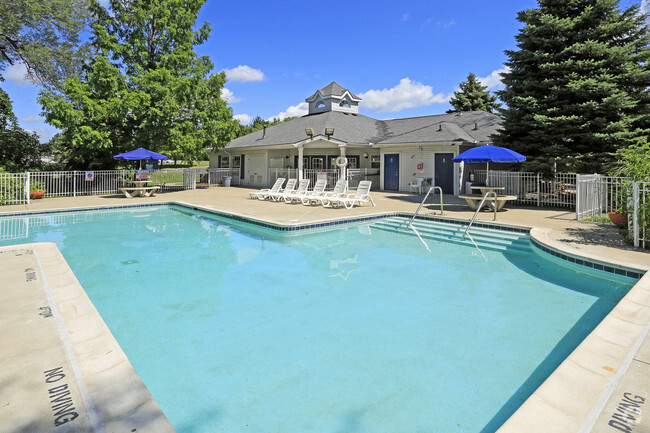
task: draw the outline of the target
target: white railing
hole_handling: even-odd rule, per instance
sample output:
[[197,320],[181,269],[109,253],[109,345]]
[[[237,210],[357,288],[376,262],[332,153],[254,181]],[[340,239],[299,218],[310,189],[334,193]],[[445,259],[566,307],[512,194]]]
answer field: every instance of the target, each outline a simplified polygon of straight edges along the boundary
[[[30,200],[29,189],[45,190],[45,197],[90,195],[119,193],[119,188],[126,186],[135,178],[135,170],[98,170],[94,171],[68,171],[46,172],[0,173],[0,205],[19,204],[29,204]],[[196,189],[196,184],[209,177],[208,169],[204,168],[193,168],[189,169],[166,169],[152,170],[150,176],[151,185],[160,186],[160,191]]]
[[0,173],[0,205],[23,204],[29,202],[29,175],[26,173]]
[[241,181],[240,168],[210,168],[207,172],[207,177],[201,179],[201,183],[204,184],[206,183],[211,186],[223,184],[223,177],[231,177],[231,185],[241,185]]
[[595,174],[593,175],[579,175],[577,182],[578,199],[576,206],[576,219],[605,223],[610,223],[609,213],[627,215],[628,233],[635,246],[645,248],[649,241],[648,236],[650,232],[650,182],[636,182],[620,177],[611,177]]
[[576,173],[556,173],[552,179],[546,179],[538,173],[528,172],[513,172],[493,170],[489,170],[489,179],[486,179],[487,170],[474,170],[475,182],[487,182],[492,186],[501,186],[506,188],[500,193],[517,196],[516,202],[518,203],[542,206],[575,207],[576,203]]
[[351,190],[357,188],[359,182],[364,180],[368,180],[372,182],[372,189],[375,190],[379,188],[380,180],[379,176],[381,170],[377,169],[364,168],[364,169],[347,169],[348,186]]

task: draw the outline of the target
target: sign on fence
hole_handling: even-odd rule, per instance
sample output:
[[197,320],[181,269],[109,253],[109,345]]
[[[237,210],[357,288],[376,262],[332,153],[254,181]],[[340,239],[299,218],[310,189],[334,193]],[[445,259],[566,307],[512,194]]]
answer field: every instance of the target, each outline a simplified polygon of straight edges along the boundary
[[94,172],[92,171],[86,171],[85,178],[86,181],[93,181],[94,179]]
[[135,179],[136,180],[149,180],[151,175],[151,172],[148,170],[136,170]]

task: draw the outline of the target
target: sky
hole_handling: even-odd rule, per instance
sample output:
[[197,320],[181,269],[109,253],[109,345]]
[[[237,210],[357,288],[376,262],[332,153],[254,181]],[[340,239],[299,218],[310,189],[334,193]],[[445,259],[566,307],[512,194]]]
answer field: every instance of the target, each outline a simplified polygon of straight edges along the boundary
[[[333,81],[361,97],[359,113],[378,119],[405,118],[443,113],[450,108],[449,99],[471,72],[491,91],[502,90],[499,73],[505,70],[506,50],[517,50],[515,37],[522,25],[516,18],[519,11],[538,6],[537,0],[503,0],[488,2],[481,0],[451,1],[447,0],[322,0],[317,2],[297,0],[261,1],[233,1],[207,0],[198,17],[197,24],[210,23],[212,30],[209,40],[194,50],[212,60],[215,72],[226,71],[227,80],[222,96],[227,100],[236,118],[245,125],[257,116],[267,120],[307,114],[306,98]],[[44,142],[48,140],[58,131],[44,122],[37,99],[40,87],[24,79],[24,66],[17,65],[2,72],[6,80],[1,86],[12,99],[14,111],[22,128],[36,132]],[[646,13],[650,13],[650,0],[621,0],[621,8],[638,3]]]

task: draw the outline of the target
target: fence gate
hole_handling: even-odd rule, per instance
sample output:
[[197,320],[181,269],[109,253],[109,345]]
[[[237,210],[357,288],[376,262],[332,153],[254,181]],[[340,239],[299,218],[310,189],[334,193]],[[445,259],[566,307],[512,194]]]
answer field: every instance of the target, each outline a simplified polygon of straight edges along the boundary
[[588,175],[584,175],[578,174],[576,178],[576,219],[579,220],[586,218],[600,215],[603,211],[604,200],[602,186],[601,175],[596,174]]

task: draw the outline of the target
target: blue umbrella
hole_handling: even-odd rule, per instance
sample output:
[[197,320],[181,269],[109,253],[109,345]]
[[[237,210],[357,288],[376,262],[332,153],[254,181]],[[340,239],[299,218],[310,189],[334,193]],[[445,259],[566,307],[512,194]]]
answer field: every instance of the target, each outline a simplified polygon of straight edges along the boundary
[[142,148],[138,148],[138,149],[120,154],[113,157],[116,160],[151,160],[149,159],[158,160],[167,160],[168,158],[167,156]]
[[451,161],[456,162],[481,163],[487,163],[487,168],[486,183],[489,176],[489,163],[494,162],[507,163],[522,162],[526,160],[526,157],[512,150],[502,147],[487,145],[486,145],[470,149],[460,154]]
[[[169,158],[166,156],[143,148],[139,148],[134,150],[117,155],[113,157],[116,160],[141,160],[139,161],[148,160],[166,160]],[[142,168],[142,163],[140,165]]]

